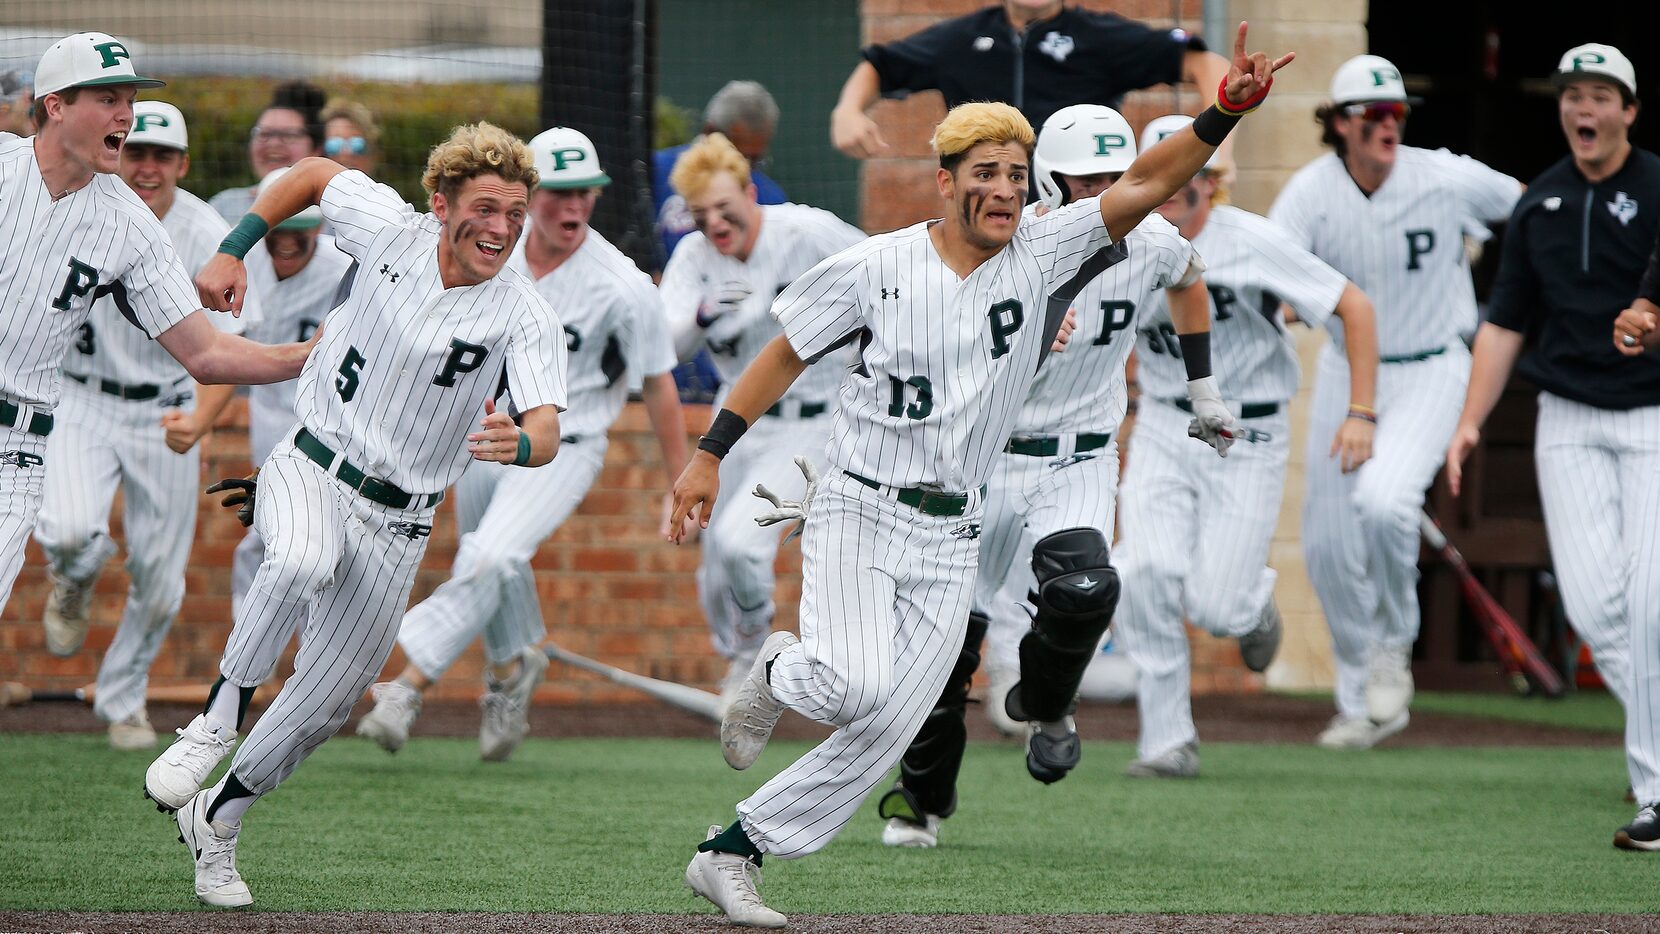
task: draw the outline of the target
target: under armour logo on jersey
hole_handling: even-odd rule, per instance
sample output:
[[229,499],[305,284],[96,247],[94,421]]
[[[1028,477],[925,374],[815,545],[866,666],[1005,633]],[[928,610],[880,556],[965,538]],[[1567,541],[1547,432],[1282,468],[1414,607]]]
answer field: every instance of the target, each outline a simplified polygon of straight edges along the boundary
[[1058,62],[1063,62],[1075,50],[1075,43],[1072,37],[1064,35],[1051,31],[1044,37],[1039,46],[1040,51],[1048,55]]
[[1058,458],[1050,462],[1049,466],[1059,469],[1067,467],[1075,464],[1093,459],[1098,455],[1093,452],[1087,453],[1076,453],[1063,457]]
[[0,464],[6,464],[11,466],[27,468],[37,466],[43,466],[44,461],[42,457],[31,452],[15,450],[0,451]]
[[391,271],[389,264],[383,264],[379,271],[383,275],[387,275],[390,271],[390,281],[395,283],[402,273]]
[[950,535],[955,538],[961,540],[975,540],[979,538],[981,533],[981,525],[977,523],[968,523],[951,530]]
[[1543,209],[1547,211],[1557,211],[1561,206],[1563,200],[1559,197],[1553,196],[1545,199],[1542,203]]
[[1628,197],[1627,192],[1621,191],[1616,193],[1615,200],[1605,203],[1611,214],[1621,222],[1622,226],[1627,226],[1632,219],[1637,215],[1639,206],[1637,201]]
[[431,525],[402,521],[389,522],[388,528],[392,533],[406,537],[412,540],[427,537],[431,534]]
[[898,287],[890,289],[883,287],[880,289],[883,300],[890,299],[898,299],[900,296],[900,291]]
[[991,50],[995,44],[994,38],[989,36],[978,36],[973,43],[973,48],[977,51],[983,52]]

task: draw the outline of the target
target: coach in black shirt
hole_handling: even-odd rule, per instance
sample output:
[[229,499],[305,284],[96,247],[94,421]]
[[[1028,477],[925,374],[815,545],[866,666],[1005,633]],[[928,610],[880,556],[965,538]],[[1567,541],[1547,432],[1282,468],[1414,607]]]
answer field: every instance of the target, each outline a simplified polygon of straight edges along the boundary
[[869,45],[843,89],[831,121],[832,142],[843,154],[860,159],[877,155],[888,146],[865,111],[879,96],[902,97],[914,91],[939,90],[948,109],[966,101],[1001,101],[1019,108],[1034,127],[1038,127],[1057,109],[1081,102],[1117,107],[1126,92],[1164,83],[1193,82],[1206,104],[1212,103],[1229,63],[1180,30],[1158,30],[1111,13],[1099,13],[1065,6],[1061,0],[1006,0],[1002,4],[942,22],[899,41]]
[[1446,458],[1453,493],[1459,492],[1462,460],[1479,440],[1479,429],[1502,392],[1513,367],[1541,389],[1535,443],[1535,462],[1553,565],[1568,621],[1590,648],[1605,685],[1625,705],[1627,770],[1640,808],[1637,818],[1617,831],[1613,842],[1621,848],[1660,850],[1660,757],[1654,719],[1660,703],[1660,360],[1616,338],[1615,321],[1627,321],[1660,227],[1660,156],[1632,147],[1628,133],[1638,114],[1634,69],[1624,55],[1609,45],[1587,44],[1568,50],[1553,79],[1559,89],[1559,117],[1571,154],[1538,177],[1513,209],[1487,319],[1477,333],[1465,406]]

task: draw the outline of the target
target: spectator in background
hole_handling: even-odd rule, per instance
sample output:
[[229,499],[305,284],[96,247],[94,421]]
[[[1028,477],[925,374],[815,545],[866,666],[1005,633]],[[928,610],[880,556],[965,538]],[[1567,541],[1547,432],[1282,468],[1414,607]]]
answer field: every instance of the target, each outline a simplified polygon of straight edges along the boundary
[[[863,160],[880,154],[889,147],[877,126],[864,112],[881,96],[898,98],[922,90],[940,90],[948,109],[966,101],[1001,101],[1019,108],[1034,126],[1041,126],[1054,111],[1073,104],[1092,103],[1118,108],[1125,93],[1159,84],[1194,83],[1205,105],[1213,103],[1229,63],[1180,29],[1156,29],[1111,13],[1068,8],[1061,0],[1005,0],[1001,4],[942,22],[898,41],[868,45],[843,88],[831,120],[831,141],[844,155]],[[1225,142],[1218,162],[1231,165],[1231,147]]]
[[33,102],[33,76],[30,72],[15,70],[0,74],[0,134],[9,134],[20,137],[33,136],[34,128],[30,113]]
[[349,169],[355,169],[373,177],[378,166],[381,130],[372,112],[365,106],[354,101],[338,100],[329,105],[321,115],[324,126],[323,155]]
[[[711,97],[705,108],[701,133],[718,132],[726,136],[750,164],[759,204],[779,204],[787,201],[783,190],[759,168],[766,160],[779,118],[779,108],[770,93],[759,82],[735,80],[729,82]],[[665,264],[682,237],[694,230],[694,222],[683,198],[675,193],[669,182],[669,176],[677,159],[692,144],[688,143],[654,152],[652,192],[658,230],[664,250],[663,259]]]
[[258,117],[249,137],[249,159],[256,185],[226,189],[210,199],[209,204],[231,225],[237,224],[252,206],[258,181],[275,168],[292,166],[302,158],[321,154],[324,140],[324,123],[322,115],[327,93],[302,79],[278,85],[273,91],[271,101]]

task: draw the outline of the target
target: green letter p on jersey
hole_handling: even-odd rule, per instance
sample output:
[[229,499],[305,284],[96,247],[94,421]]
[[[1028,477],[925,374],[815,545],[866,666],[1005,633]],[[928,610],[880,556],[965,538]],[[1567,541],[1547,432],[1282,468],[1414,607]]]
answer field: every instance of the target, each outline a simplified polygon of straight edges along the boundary
[[85,296],[94,290],[99,283],[99,273],[97,269],[71,257],[68,270],[60,295],[50,304],[58,310],[70,310],[72,299]]

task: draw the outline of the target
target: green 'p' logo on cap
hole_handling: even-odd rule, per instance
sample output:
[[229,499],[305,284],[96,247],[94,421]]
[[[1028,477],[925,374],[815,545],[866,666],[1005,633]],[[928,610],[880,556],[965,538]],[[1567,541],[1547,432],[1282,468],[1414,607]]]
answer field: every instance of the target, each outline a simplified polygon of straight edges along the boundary
[[93,49],[101,55],[101,67],[106,69],[118,67],[120,61],[124,59],[130,61],[131,57],[129,52],[120,42],[113,41],[95,45]]
[[170,126],[170,121],[162,114],[139,114],[136,118],[136,130],[141,133],[146,132],[154,128]]
[[556,149],[552,153],[555,171],[563,171],[571,164],[587,160],[587,153],[581,148]]
[[1094,138],[1096,145],[1096,155],[1103,156],[1109,155],[1115,150],[1120,150],[1128,147],[1128,141],[1124,135],[1116,133],[1095,134]]
[[1390,68],[1375,68],[1370,71],[1375,87],[1381,87],[1392,82],[1401,82],[1401,76],[1397,70]]
[[1583,70],[1584,66],[1591,65],[1603,65],[1607,63],[1607,58],[1603,54],[1593,51],[1585,51],[1576,55],[1573,61],[1573,70],[1577,71]]

